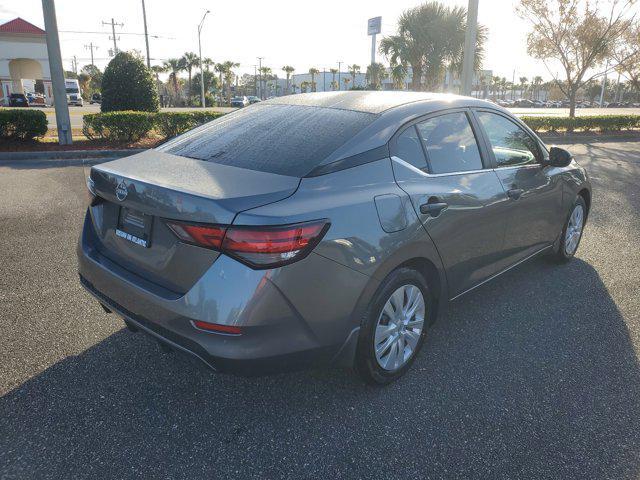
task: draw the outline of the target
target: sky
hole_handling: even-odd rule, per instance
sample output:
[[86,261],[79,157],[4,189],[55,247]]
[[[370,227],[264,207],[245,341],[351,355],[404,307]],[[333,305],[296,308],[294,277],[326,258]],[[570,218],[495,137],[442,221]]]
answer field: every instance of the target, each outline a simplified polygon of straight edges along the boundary
[[[310,2],[283,0],[266,1],[246,0],[238,4],[232,1],[206,0],[146,0],[147,20],[150,36],[150,54],[153,65],[169,58],[181,56],[186,51],[198,52],[197,26],[206,10],[211,10],[202,30],[202,55],[217,62],[231,60],[240,63],[237,73],[253,73],[258,56],[264,57],[263,65],[271,67],[276,74],[281,74],[282,65],[293,65],[299,74],[314,66],[320,70],[338,67],[338,60],[347,65],[355,63],[364,67],[370,62],[371,40],[366,34],[367,18],[382,16],[382,36],[395,34],[398,16],[405,10],[420,4],[419,0],[325,0]],[[145,54],[141,0],[57,0],[56,7],[65,69],[71,69],[71,58],[76,55],[79,67],[90,63],[89,43],[98,47],[94,52],[95,64],[102,69],[108,62],[109,49],[114,46],[109,37],[111,27],[101,24],[113,20],[124,25],[116,28],[118,47],[123,50],[137,49]],[[515,69],[515,78],[539,75],[546,79],[552,78],[542,63],[528,56],[526,52],[526,36],[531,27],[514,13],[517,0],[479,0],[478,22],[488,27],[489,34],[483,68],[511,80]],[[19,16],[43,28],[42,0],[0,0],[0,24]],[[467,6],[467,0],[441,0],[444,4]],[[378,53],[377,61],[388,62]]]

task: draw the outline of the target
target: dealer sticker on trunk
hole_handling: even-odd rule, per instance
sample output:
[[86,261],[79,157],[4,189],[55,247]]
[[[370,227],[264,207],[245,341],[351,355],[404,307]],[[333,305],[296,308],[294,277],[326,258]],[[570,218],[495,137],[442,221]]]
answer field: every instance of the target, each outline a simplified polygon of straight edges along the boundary
[[136,244],[146,248],[148,244],[147,240],[140,238],[136,236],[123,231],[119,229],[116,229],[115,232],[116,236],[117,236],[132,242]]

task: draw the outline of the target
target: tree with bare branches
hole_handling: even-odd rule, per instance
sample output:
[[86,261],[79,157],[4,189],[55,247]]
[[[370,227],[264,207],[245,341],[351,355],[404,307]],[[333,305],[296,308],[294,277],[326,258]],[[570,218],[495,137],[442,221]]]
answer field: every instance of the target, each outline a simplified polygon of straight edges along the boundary
[[[570,118],[575,116],[576,94],[581,87],[590,80],[601,76],[617,67],[616,61],[603,66],[612,57],[616,43],[629,29],[633,21],[632,8],[637,0],[611,0],[608,4],[611,9],[607,12],[600,12],[600,4],[576,0],[520,0],[517,11],[521,17],[531,23],[533,28],[527,39],[528,54],[543,61],[548,71],[553,75],[557,85],[570,101]],[[549,62],[558,62],[563,70],[562,80],[552,72]]]

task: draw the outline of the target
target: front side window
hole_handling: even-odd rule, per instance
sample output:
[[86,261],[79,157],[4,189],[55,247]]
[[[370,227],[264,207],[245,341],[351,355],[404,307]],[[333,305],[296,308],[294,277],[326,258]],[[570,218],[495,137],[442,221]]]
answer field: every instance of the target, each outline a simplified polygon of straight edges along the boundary
[[496,161],[498,167],[528,165],[538,163],[539,149],[534,139],[523,129],[513,122],[500,115],[488,112],[478,112],[477,116],[489,139]]
[[435,174],[481,170],[483,166],[478,146],[465,112],[456,112],[431,118],[417,125],[417,130],[424,143],[427,154],[427,159],[431,173]]

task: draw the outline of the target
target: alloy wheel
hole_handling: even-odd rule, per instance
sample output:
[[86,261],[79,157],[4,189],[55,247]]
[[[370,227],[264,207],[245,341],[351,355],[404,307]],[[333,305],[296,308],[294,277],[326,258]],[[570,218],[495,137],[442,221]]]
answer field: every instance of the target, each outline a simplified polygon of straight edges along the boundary
[[421,290],[416,285],[408,284],[397,288],[385,304],[378,318],[375,331],[374,346],[376,359],[381,368],[390,371],[396,371],[406,364],[415,353],[424,327],[425,309],[425,301]]
[[568,255],[573,255],[577,248],[582,232],[584,221],[584,210],[582,205],[578,204],[574,208],[569,219],[569,222],[566,229],[565,240],[565,253]]

